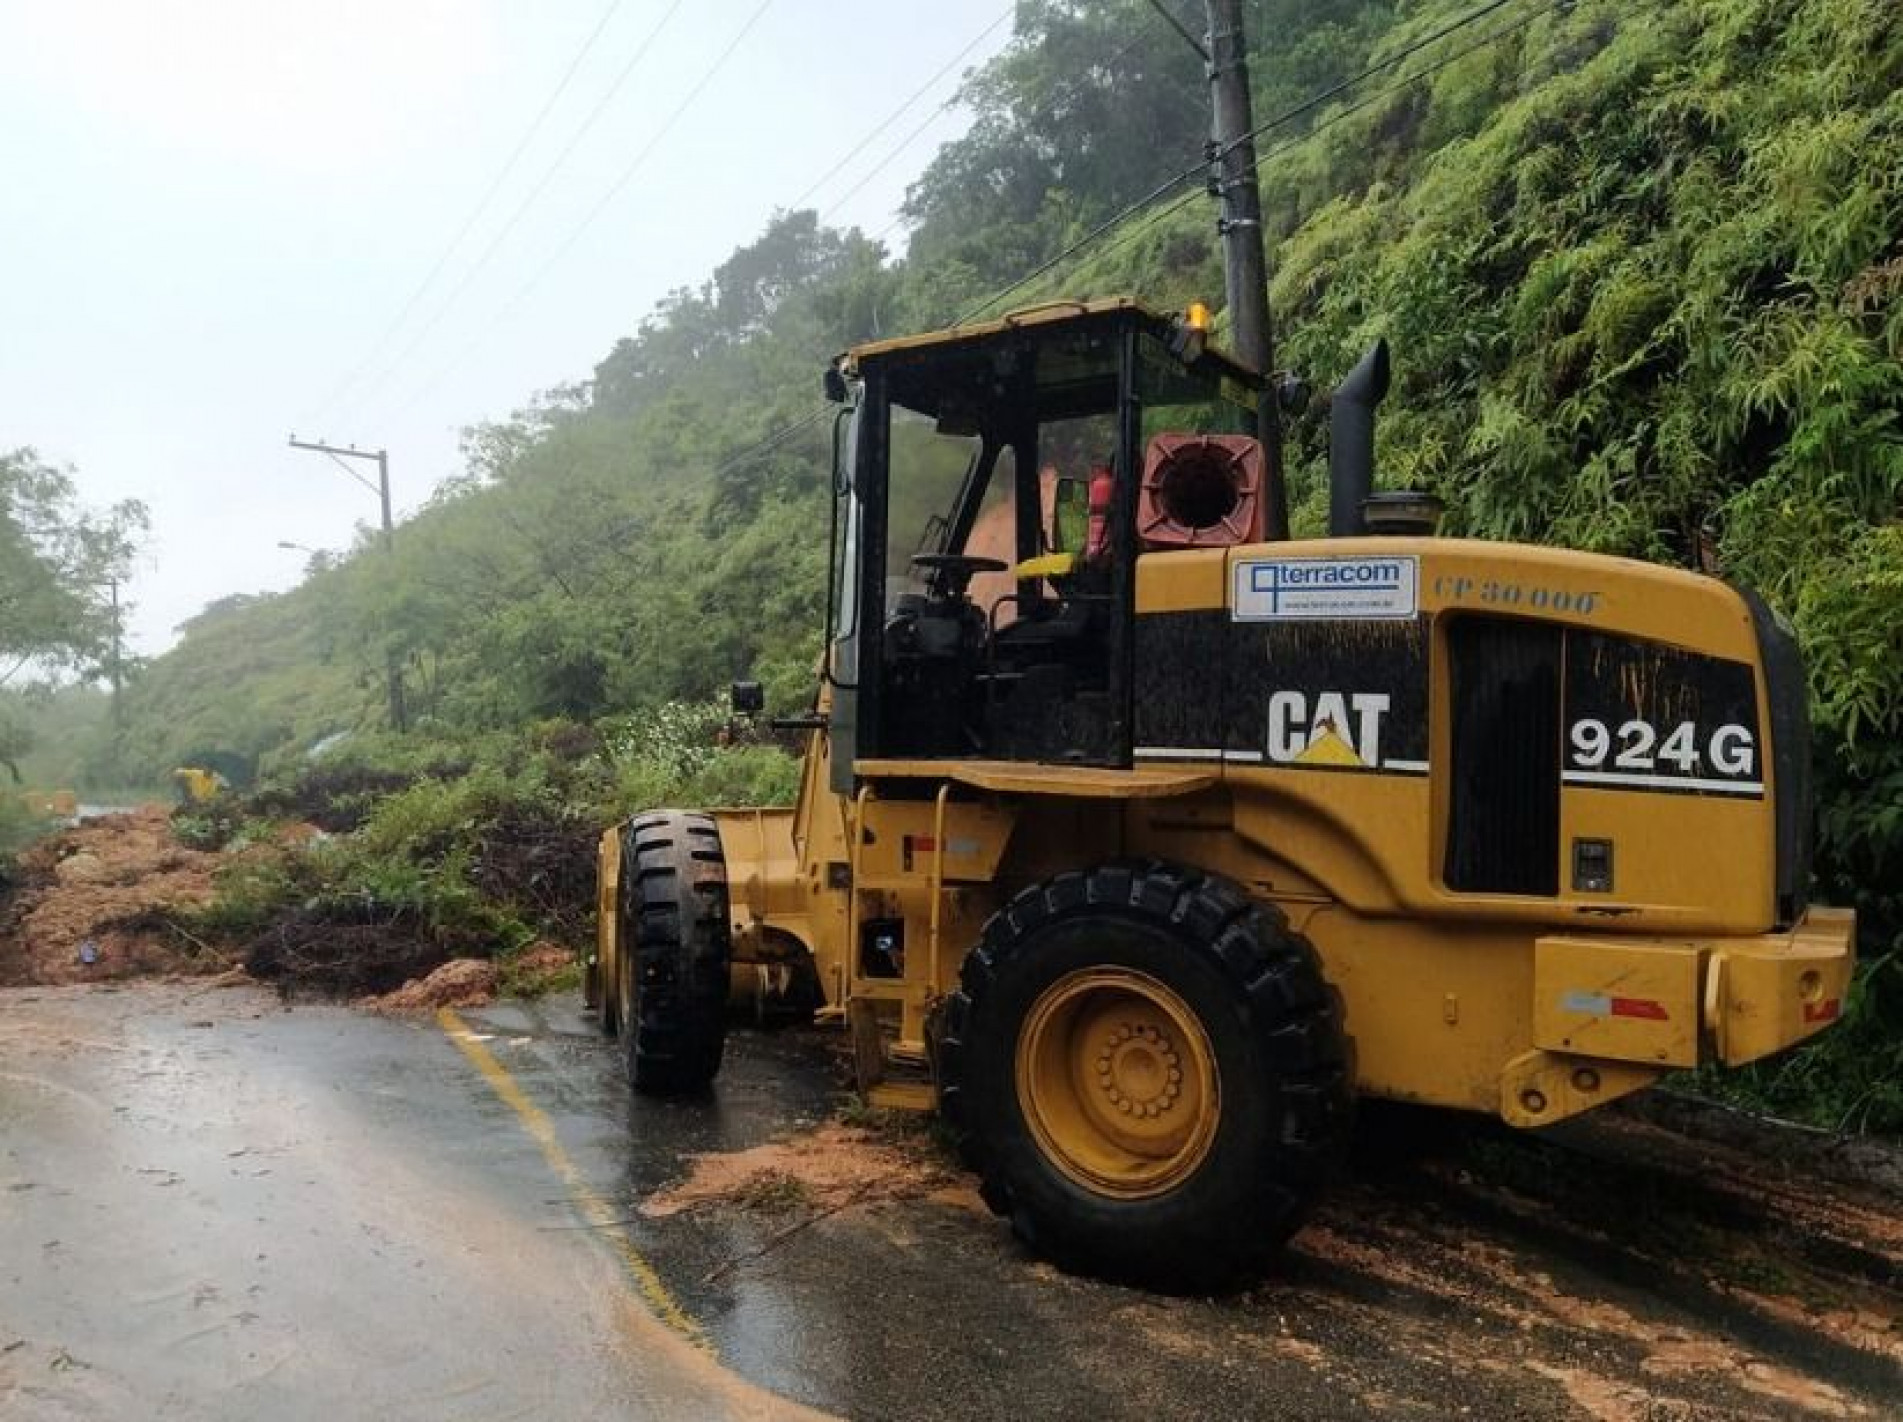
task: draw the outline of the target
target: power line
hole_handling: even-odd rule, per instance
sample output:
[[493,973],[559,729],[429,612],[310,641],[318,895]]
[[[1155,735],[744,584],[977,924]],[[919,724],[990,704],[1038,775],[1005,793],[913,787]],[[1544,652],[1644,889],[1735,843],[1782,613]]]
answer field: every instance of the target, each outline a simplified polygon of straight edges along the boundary
[[[957,318],[954,325],[964,324],[1070,259],[1185,182],[1205,171],[1214,154],[1174,175],[1097,225],[1064,249]],[[1461,29],[1488,16],[1513,0],[1488,0],[1484,4],[1393,55],[1336,84],[1305,99],[1256,127],[1247,137],[1251,140],[1294,121],[1363,81],[1393,67]],[[1170,212],[1198,194],[1193,193],[1162,211]],[[1545,9],[1558,9],[1571,0],[1556,0]],[[1413,75],[1402,84],[1415,82]],[[1309,132],[1318,132],[1324,124]]]
[[950,111],[957,101],[955,95],[936,108],[895,146],[876,164],[862,175],[859,180],[820,215],[820,221],[824,222],[861,191],[929,128]]
[[797,210],[870,145],[994,31],[1015,13],[1015,4],[1002,12],[962,49],[950,59],[840,159],[788,206],[790,210]]
[[666,26],[683,6],[686,0],[674,0],[638,43],[635,51],[502,226],[492,236],[472,265],[464,271],[451,291],[438,303],[429,319],[411,337],[397,356],[383,367],[367,397],[358,402],[360,410],[368,407],[380,392],[383,382],[392,375],[436,328],[530,210],[648,53]]
[[[1575,0],[1552,0],[1515,21],[1331,115],[1311,129],[1280,144],[1258,157],[1255,169],[1370,106],[1515,33],[1546,14],[1569,8]],[[1511,0],[1492,0],[1359,74],[1297,104],[1252,130],[1252,139],[1288,123],[1350,87],[1401,62],[1507,5]],[[1023,277],[996,292],[954,323],[959,326],[1035,280],[1130,218],[1189,177],[1204,171],[1201,163],[1162,184]],[[719,466],[717,474],[771,450],[814,422],[826,412],[823,406]],[[1138,226],[1106,247],[1106,252],[1119,249],[1200,195],[1200,190],[1189,193],[1144,218]]]
[[[836,175],[852,160],[901,117],[922,97],[949,73],[1000,26],[1015,13],[1015,5],[1004,10],[971,40],[936,71],[843,157],[833,165],[790,204],[788,210],[796,210]],[[520,290],[511,298],[470,346],[432,376],[395,410],[399,413],[411,407],[465,360],[497,324],[523,300],[547,275],[547,270],[566,253],[581,233],[577,229],[547,264]],[[592,222],[607,201],[611,201],[615,190],[628,179],[629,174],[625,173],[606,199],[581,223],[584,228]],[[828,215],[863,187],[867,178],[850,190],[824,215]],[[884,161],[888,162],[917,136],[920,129],[908,136]],[[751,20],[734,41],[735,45],[753,25]],[[933,120],[948,107],[949,103],[933,113]],[[636,167],[646,155],[646,150],[636,158]],[[670,126],[679,115],[678,111],[663,128]],[[754,17],[755,22],[766,7],[764,4]],[[690,94],[688,102],[695,96]]]
[[1438,30],[1405,48],[1396,55],[1331,88],[1304,101],[1295,108],[1257,127],[1233,142],[1232,147],[1253,140],[1297,115],[1315,108],[1374,74],[1397,64],[1502,8],[1513,0],[1491,0],[1451,22]]
[[[1057,102],[1075,97],[1084,92],[1088,81],[1082,76],[1077,76],[1052,93],[1046,94],[1037,106],[1048,117]],[[1134,49],[1148,37],[1139,31],[1107,57],[1097,63],[1102,69],[1111,70]],[[881,241],[907,220],[905,214],[900,212],[872,237],[872,241]],[[900,148],[907,146],[918,134],[914,133],[906,139]]]
[[[765,453],[769,452],[818,420],[825,414],[828,407],[821,406],[770,435],[757,444],[725,461],[715,469],[714,473],[716,477]],[[882,167],[906,147],[950,105],[950,100],[905,138],[878,166]],[[1105,68],[1112,68],[1147,37],[1139,32],[1116,49],[1107,59],[1101,62]],[[858,191],[879,170],[875,168],[872,174],[868,174],[864,179],[828,209],[828,215]],[[1063,97],[1070,97],[1082,93],[1086,82],[1080,77],[1070,82],[1062,93]],[[881,240],[904,221],[903,214],[899,214],[873,238],[874,242]],[[867,145],[868,139],[853,150],[846,159],[829,171],[828,178]],[[969,46],[938,72],[941,75],[967,53],[972,46]],[[1159,12],[1174,25],[1177,25],[1173,18],[1159,6]],[[912,100],[908,100],[892,117],[895,117],[909,107]],[[998,22],[995,22],[980,36],[980,40],[994,28]],[[880,128],[889,126],[891,117]],[[936,82],[936,78],[925,86],[929,88],[931,83]]]
[[386,414],[391,418],[408,410],[473,354],[486,338],[532,293],[608,208],[663,139],[719,73],[776,0],[763,0],[679,103],[600,198],[530,278],[501,306],[490,320],[462,350]]
[[468,217],[361,361],[324,400],[306,424],[315,424],[364,376],[440,274],[455,251],[459,249],[501,189],[555,107],[569,87],[582,64],[624,1],[611,0],[570,62],[562,76]]
[[712,477],[716,478],[776,448],[821,419],[834,407],[821,405],[765,437],[754,445],[724,461],[714,469]]
[[1211,61],[1211,55],[1203,42],[1198,40],[1183,23],[1164,5],[1163,0],[1149,0],[1150,6],[1190,47],[1207,66]]
[[[1517,33],[1545,15],[1570,8],[1576,0],[1550,0],[1523,17],[1488,34],[1447,56],[1336,112],[1305,133],[1292,137],[1259,156],[1254,167],[1258,172],[1272,159],[1313,138],[1339,123],[1474,54]],[[1145,217],[1140,224],[1105,247],[1107,253],[1121,248],[1201,194],[1192,192]],[[1499,4],[1489,4],[1487,11],[1499,8]]]

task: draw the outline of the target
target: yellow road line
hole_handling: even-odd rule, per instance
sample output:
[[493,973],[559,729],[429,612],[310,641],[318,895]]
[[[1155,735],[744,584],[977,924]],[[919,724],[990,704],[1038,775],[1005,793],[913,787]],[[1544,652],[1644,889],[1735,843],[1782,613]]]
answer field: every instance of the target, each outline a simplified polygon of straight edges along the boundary
[[458,1015],[447,1007],[437,1011],[438,1024],[481,1074],[496,1095],[517,1114],[529,1135],[536,1141],[553,1172],[561,1179],[578,1214],[599,1237],[610,1243],[627,1268],[647,1306],[659,1320],[711,1355],[716,1350],[702,1329],[673,1296],[655,1268],[637,1249],[611,1204],[590,1186],[560,1143],[551,1120],[527,1096],[511,1074]]

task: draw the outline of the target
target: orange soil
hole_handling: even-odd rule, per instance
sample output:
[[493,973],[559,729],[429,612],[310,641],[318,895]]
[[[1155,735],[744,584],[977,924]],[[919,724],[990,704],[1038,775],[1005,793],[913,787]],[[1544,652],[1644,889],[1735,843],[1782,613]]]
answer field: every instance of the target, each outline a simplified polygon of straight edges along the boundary
[[[91,818],[32,847],[21,857],[24,882],[9,906],[0,933],[0,984],[58,984],[157,973],[219,971],[228,966],[227,960],[158,925],[127,926],[127,921],[202,905],[214,895],[213,875],[225,856],[189,849],[174,839],[166,809],[153,804],[131,812]],[[97,961],[82,962],[82,947],[90,941]]]

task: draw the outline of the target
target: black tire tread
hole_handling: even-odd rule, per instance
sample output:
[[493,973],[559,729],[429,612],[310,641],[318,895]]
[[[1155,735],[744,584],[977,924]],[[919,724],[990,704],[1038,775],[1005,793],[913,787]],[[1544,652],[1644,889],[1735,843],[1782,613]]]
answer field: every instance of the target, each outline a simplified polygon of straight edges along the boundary
[[[1206,1292],[1226,1288],[1260,1270],[1300,1224],[1344,1152],[1352,1111],[1352,1081],[1338,999],[1328,987],[1315,949],[1275,906],[1254,900],[1240,886],[1225,878],[1159,860],[1120,861],[1062,874],[1024,889],[992,916],[962,967],[959,987],[946,999],[938,1046],[939,1106],[967,1166],[980,1176],[981,1195],[1027,1244],[1069,1270],[1175,1291]],[[1038,934],[1073,917],[1107,909],[1169,930],[1220,973],[1247,1008],[1256,1038],[1278,1078],[1262,1087],[1277,1093],[1278,1130],[1255,1164],[1260,1187],[1247,1209],[1205,1223],[1203,1238],[1148,1250],[1128,1239],[1113,1240],[1060,1217],[1041,1217],[1027,1206],[972,1106],[966,1083],[967,1044],[973,1023],[1003,971],[1022,954],[1035,951]]]
[[724,1053],[725,1009],[731,948],[725,866],[716,823],[708,816],[678,811],[654,811],[633,817],[624,834],[618,930],[623,971],[633,971],[634,1021],[620,1024],[630,1084],[643,1093],[677,1094],[704,1089],[717,1073]]

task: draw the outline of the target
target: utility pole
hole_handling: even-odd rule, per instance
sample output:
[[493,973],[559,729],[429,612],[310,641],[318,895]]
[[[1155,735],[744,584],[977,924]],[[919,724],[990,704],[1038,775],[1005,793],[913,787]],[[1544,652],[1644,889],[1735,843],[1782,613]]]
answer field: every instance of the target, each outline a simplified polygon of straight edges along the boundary
[[111,695],[110,706],[110,718],[116,734],[122,724],[122,684],[123,680],[122,617],[119,593],[120,581],[116,574],[109,578],[111,617],[112,645],[109,673]]
[[[1217,227],[1223,242],[1226,298],[1235,354],[1272,383],[1275,374],[1273,331],[1267,296],[1268,276],[1253,136],[1254,128],[1241,0],[1205,0],[1208,28],[1206,63],[1212,98],[1212,138],[1208,148],[1211,171],[1210,188],[1222,205]],[[1265,535],[1274,541],[1289,537],[1279,396],[1272,384],[1258,400],[1258,434],[1266,457]]]
[[[360,450],[353,446],[340,447],[319,441],[301,441],[293,434],[289,439],[290,447],[320,453],[328,457],[352,478],[378,495],[380,504],[382,540],[386,553],[394,557],[393,524],[387,449]],[[401,664],[396,652],[390,651],[386,664],[390,724],[398,733],[407,730],[407,715]],[[379,477],[374,485],[353,467],[345,463],[346,459],[375,462]]]

